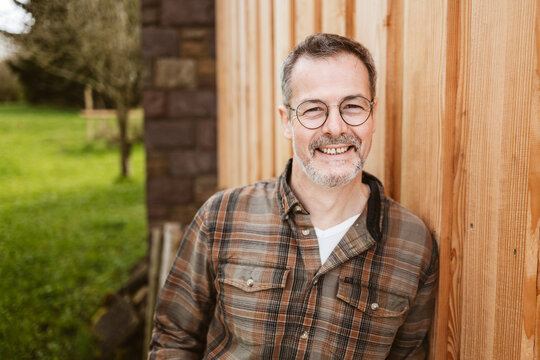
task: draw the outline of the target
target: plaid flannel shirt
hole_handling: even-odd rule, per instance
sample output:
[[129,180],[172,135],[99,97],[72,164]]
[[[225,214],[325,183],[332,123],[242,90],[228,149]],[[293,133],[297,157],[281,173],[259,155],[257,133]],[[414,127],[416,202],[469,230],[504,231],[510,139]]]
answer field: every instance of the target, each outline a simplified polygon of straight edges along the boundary
[[290,160],[285,171],[279,178],[221,192],[209,199],[199,211],[186,232],[175,261],[159,297],[149,359],[368,359],[425,358],[427,353],[427,336],[433,317],[438,271],[438,255],[437,246],[427,228],[420,219],[384,195],[383,187],[375,177],[364,172],[361,180],[369,185],[371,192],[367,207],[336,247],[326,262],[321,265],[317,238],[310,217],[294,195],[287,182],[291,167]]

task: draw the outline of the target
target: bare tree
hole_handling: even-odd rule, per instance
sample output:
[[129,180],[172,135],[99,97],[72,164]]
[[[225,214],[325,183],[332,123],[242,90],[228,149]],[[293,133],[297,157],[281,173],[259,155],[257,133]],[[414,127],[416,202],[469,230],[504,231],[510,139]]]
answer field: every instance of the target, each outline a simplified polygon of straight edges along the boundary
[[33,61],[46,71],[76,82],[87,85],[112,100],[115,105],[119,130],[121,157],[121,177],[129,176],[129,162],[132,145],[128,137],[129,108],[137,98],[140,74],[139,9],[137,0],[34,0],[24,3],[19,0],[11,0],[31,13],[35,20],[29,32],[25,34],[10,34],[20,49],[19,56],[24,59]]

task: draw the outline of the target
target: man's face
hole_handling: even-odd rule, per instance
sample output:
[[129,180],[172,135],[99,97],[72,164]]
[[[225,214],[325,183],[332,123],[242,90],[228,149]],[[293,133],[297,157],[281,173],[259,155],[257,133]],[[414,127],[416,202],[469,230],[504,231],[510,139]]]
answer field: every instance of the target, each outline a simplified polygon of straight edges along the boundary
[[[280,107],[281,120],[285,137],[292,140],[294,154],[296,162],[311,181],[320,186],[329,187],[337,187],[345,185],[359,174],[370,150],[372,136],[375,130],[375,117],[376,101],[373,107],[373,113],[366,122],[358,126],[350,126],[343,121],[339,113],[338,105],[346,97],[359,95],[371,100],[369,84],[369,74],[364,64],[351,54],[339,54],[331,57],[315,59],[307,57],[300,58],[295,65],[291,74],[292,95],[290,101],[290,107],[295,108],[305,100],[320,100],[329,105],[329,111],[328,118],[322,127],[312,130],[303,127],[298,121],[293,111],[289,111],[284,107]],[[293,166],[293,176],[303,176],[299,171],[297,166]],[[293,118],[289,122],[289,115]]]

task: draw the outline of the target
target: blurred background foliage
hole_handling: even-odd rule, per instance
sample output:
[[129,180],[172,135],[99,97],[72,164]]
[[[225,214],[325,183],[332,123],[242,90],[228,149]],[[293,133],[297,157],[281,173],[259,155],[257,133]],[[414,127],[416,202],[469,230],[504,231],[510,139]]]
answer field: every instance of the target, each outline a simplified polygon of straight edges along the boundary
[[140,102],[140,20],[138,0],[34,0],[23,2],[19,0],[10,0],[31,15],[32,23],[27,25],[27,32],[15,33],[0,29],[0,33],[15,45],[16,53],[8,62],[12,71],[18,75],[27,101],[34,103],[41,102],[80,106],[83,98],[84,88],[90,88],[98,95],[97,102],[116,111],[121,159],[120,164],[120,173],[122,177],[128,177],[130,172],[129,165],[132,144],[128,136],[129,120],[129,109]]
[[[116,291],[123,286],[133,265],[147,253],[147,232],[144,200],[145,160],[142,142],[142,111],[138,108],[140,100],[139,12],[137,0],[0,0],[12,2],[31,15],[25,31],[16,34],[0,29],[0,37],[10,43],[11,53],[0,62],[0,241],[0,359],[100,359],[99,344],[92,329],[94,316],[108,294]],[[112,116],[96,119],[83,116],[79,110],[85,106],[84,90],[93,89],[93,102],[96,108],[112,109]],[[89,136],[88,129],[93,121],[96,125],[93,136]]]

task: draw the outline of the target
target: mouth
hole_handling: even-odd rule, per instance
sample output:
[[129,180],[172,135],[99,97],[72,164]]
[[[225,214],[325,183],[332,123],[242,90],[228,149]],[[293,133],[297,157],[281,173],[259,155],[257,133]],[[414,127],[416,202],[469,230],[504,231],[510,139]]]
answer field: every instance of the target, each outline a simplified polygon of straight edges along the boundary
[[316,148],[316,150],[327,155],[339,155],[344,153],[353,148],[356,152],[356,148],[353,146],[342,146],[340,147],[320,147]]
[[355,136],[348,134],[343,134],[336,138],[333,138],[329,136],[324,135],[314,140],[310,145],[310,152],[313,157],[317,151],[318,152],[325,155],[336,156],[342,155],[351,152],[351,151],[358,152],[361,146],[361,140]]

